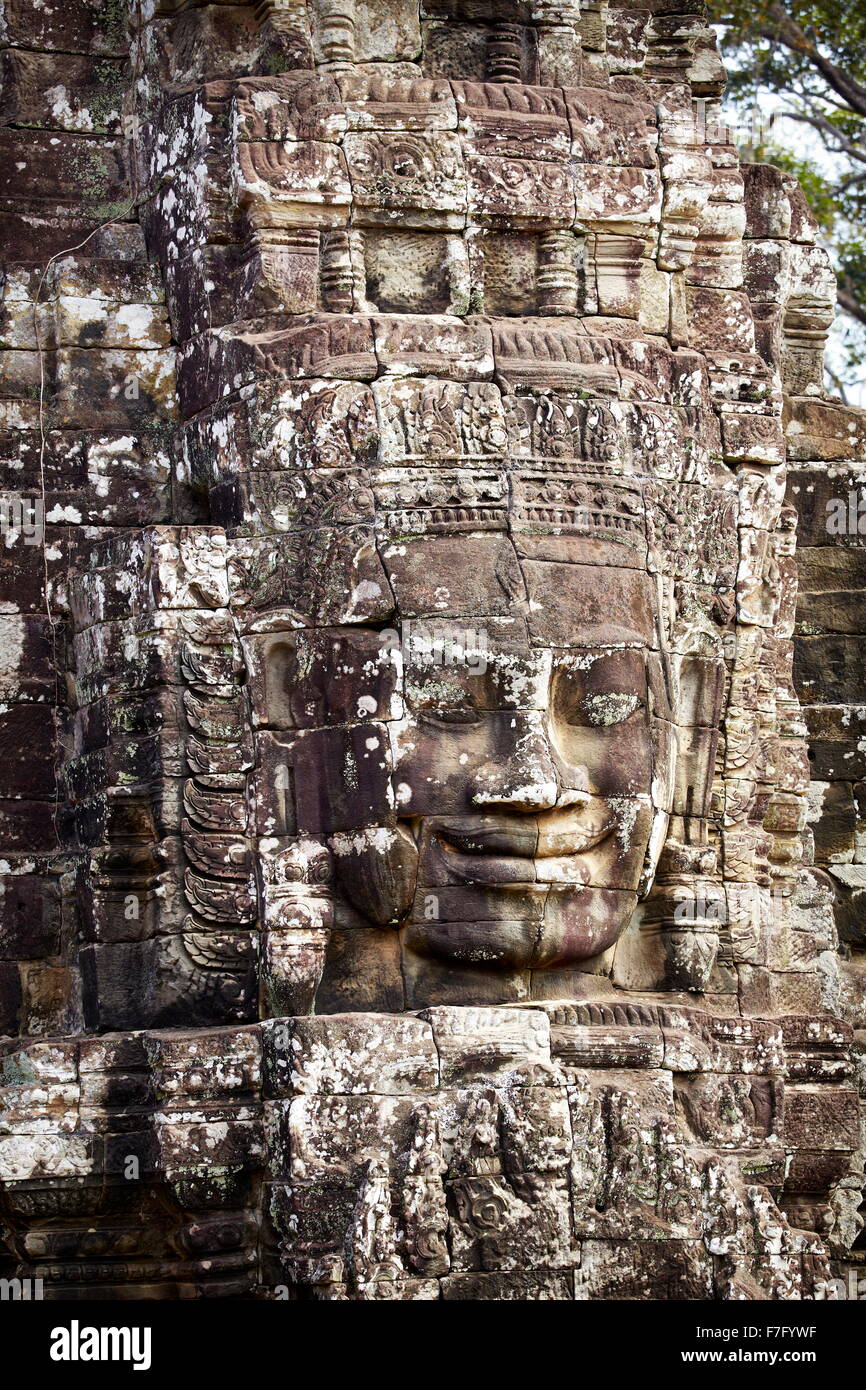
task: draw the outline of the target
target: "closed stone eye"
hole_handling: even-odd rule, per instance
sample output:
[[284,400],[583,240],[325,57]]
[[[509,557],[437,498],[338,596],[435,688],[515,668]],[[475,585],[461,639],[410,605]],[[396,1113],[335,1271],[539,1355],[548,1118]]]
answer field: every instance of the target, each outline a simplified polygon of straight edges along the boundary
[[443,725],[458,726],[473,725],[479,723],[481,717],[478,711],[469,707],[429,710],[422,713],[421,718],[424,722],[436,726]]
[[618,692],[606,692],[588,695],[579,703],[588,723],[597,727],[609,727],[622,723],[642,705],[638,696],[632,693]]

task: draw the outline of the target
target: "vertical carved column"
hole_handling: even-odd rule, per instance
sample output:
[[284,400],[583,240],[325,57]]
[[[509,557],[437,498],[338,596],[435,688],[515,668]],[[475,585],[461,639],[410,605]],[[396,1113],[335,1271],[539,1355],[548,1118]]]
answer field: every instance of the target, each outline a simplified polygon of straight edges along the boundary
[[353,268],[350,243],[350,233],[344,228],[322,234],[320,282],[322,305],[327,311],[335,313],[351,313],[353,309]]
[[578,312],[578,279],[576,261],[577,244],[573,235],[566,231],[558,231],[542,237],[538,247],[537,291],[538,311],[540,315],[566,315]]
[[487,76],[491,81],[519,83],[522,79],[523,36],[520,26],[511,24],[498,24],[491,27],[487,42]]
[[581,38],[578,28],[580,17],[580,0],[536,0],[532,15],[536,30],[538,69],[538,81],[543,85],[574,84],[581,82],[581,63],[582,57]]
[[319,11],[320,23],[319,41],[324,61],[322,65],[329,69],[338,70],[353,64],[355,57],[355,9],[353,0],[321,0]]
[[308,17],[306,0],[261,0],[256,8],[256,18],[261,28],[267,24],[278,33],[293,33],[306,31],[308,27]]
[[183,788],[182,842],[188,866],[184,878],[184,891],[190,910],[185,922],[185,946],[191,961],[191,977],[205,994],[219,989],[228,1016],[249,1016],[254,1010],[249,988],[256,952],[256,914],[247,835],[247,776],[251,763],[251,745],[243,692],[239,684],[240,655],[228,612],[215,610],[198,623],[196,614],[188,624],[181,653],[181,672],[185,681],[183,701],[188,731],[183,748],[188,776]]
[[532,15],[533,22],[540,28],[545,27],[568,27],[575,28],[580,20],[580,5],[579,0],[536,0]]
[[370,312],[373,308],[366,299],[366,283],[364,231],[339,228],[322,234],[320,266],[320,294],[322,307],[330,313]]
[[707,989],[719,951],[721,928],[727,917],[725,891],[719,882],[716,851],[710,844],[669,841],[661,858],[655,880],[642,913],[641,931],[644,935],[657,933],[666,987],[674,990],[699,991]]
[[260,30],[275,54],[281,54],[288,60],[287,65],[289,69],[297,67],[307,68],[313,66],[311,45],[310,22],[307,0],[260,0],[256,6],[255,15]]

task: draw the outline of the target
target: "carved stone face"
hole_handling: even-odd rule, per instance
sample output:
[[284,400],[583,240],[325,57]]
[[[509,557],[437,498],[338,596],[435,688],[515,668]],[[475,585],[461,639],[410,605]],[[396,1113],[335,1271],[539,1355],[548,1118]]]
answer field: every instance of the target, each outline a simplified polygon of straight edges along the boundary
[[[407,951],[465,968],[517,970],[570,966],[599,954],[616,941],[636,905],[654,822],[663,824],[670,806],[673,734],[656,619],[655,580],[645,569],[623,564],[623,547],[578,537],[550,537],[557,559],[519,556],[510,538],[499,535],[405,539],[382,548],[382,559],[401,611],[426,615],[402,620],[401,630],[333,629],[312,658],[306,637],[282,680],[294,688],[294,708],[321,725],[300,738],[294,774],[302,831],[328,835],[342,888],[352,905],[369,921],[402,926]],[[366,713],[369,719],[348,728],[322,725]],[[552,553],[536,540],[519,548]]]
[[[685,582],[693,610],[718,590],[715,559],[691,565],[704,540],[676,552],[684,511],[697,531],[707,510],[683,502],[678,486],[713,496],[721,447],[696,358],[661,337],[640,327],[648,227],[661,212],[647,106],[569,97],[555,83],[537,98],[437,71],[436,78],[299,76],[281,82],[279,99],[253,78],[236,90],[232,193],[251,251],[243,272],[250,331],[232,342],[231,382],[216,399],[205,358],[187,358],[198,473],[212,481],[215,513],[232,532],[229,574],[254,669],[266,671],[256,762],[266,783],[275,737],[284,802],[258,818],[267,854],[295,834],[329,846],[336,871],[335,933],[386,927],[395,998],[424,998],[407,985],[413,962],[435,961],[435,971],[523,973],[517,994],[490,987],[489,1002],[528,995],[526,972],[592,962],[616,942],[651,879],[670,814],[701,816],[712,756],[678,788],[672,661],[662,642]],[[607,171],[603,195],[575,176],[575,156]],[[641,153],[627,170],[620,162],[624,147]],[[368,966],[355,942],[356,977]]]
[[421,681],[418,708],[396,732],[398,809],[412,814],[419,850],[418,880],[408,944],[446,959],[521,967],[567,965],[597,953],[613,943],[632,909],[651,827],[652,738],[648,705],[647,648],[530,649],[519,644],[497,652],[485,677],[453,672],[441,685],[441,701],[431,701]]

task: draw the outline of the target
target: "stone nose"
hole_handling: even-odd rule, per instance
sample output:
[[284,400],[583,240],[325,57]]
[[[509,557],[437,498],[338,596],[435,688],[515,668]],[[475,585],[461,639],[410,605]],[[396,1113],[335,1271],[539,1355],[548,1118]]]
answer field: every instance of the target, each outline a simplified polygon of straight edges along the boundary
[[475,770],[470,789],[470,799],[473,806],[486,808],[501,806],[513,810],[529,812],[548,809],[556,805],[559,789],[556,765],[546,734],[540,724],[523,716],[515,725],[508,749],[502,751],[501,757],[491,758]]

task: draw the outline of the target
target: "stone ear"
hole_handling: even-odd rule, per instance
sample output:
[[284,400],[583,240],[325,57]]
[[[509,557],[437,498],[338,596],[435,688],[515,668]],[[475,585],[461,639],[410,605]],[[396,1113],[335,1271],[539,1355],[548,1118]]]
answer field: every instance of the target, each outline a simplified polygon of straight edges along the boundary
[[680,660],[678,676],[678,698],[676,714],[677,748],[672,810],[676,816],[704,818],[708,813],[718,744],[718,729],[724,691],[724,668],[719,660],[685,654]]
[[331,839],[338,881],[355,907],[374,924],[381,926],[396,926],[408,913],[414,897],[418,862],[418,850],[411,835],[401,826],[394,827],[370,827],[355,834],[338,834]]
[[265,704],[268,716],[277,727],[288,729],[295,727],[297,723],[291,697],[293,688],[297,682],[297,658],[296,647],[290,635],[280,640],[274,641],[269,648],[265,665]]

